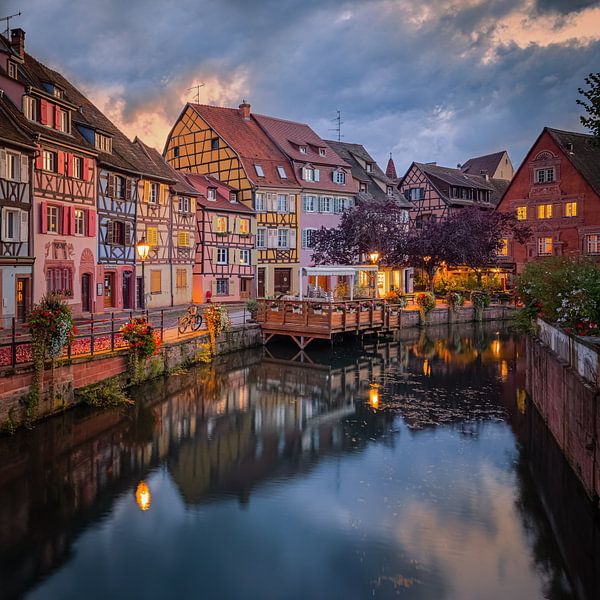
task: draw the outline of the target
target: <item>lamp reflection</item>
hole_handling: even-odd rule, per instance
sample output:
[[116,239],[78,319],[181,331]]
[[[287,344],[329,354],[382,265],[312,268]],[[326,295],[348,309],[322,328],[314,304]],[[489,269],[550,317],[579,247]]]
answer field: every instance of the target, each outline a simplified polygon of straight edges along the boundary
[[372,408],[376,410],[379,404],[379,384],[371,384],[369,391],[369,402]]
[[138,485],[135,494],[136,501],[140,510],[144,511],[148,510],[150,506],[151,496],[150,491],[145,481],[143,479]]

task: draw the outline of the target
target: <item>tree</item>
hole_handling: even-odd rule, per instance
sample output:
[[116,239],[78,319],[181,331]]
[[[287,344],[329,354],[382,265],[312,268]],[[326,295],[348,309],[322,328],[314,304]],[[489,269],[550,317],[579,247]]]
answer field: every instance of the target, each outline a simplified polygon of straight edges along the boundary
[[406,235],[405,210],[401,208],[393,201],[386,202],[361,200],[355,206],[342,214],[340,224],[335,228],[322,228],[314,233],[312,242],[313,260],[316,264],[356,264],[366,261],[369,253],[375,251],[379,252],[379,263],[387,265],[395,264],[398,258],[397,249]]
[[583,96],[586,100],[576,99],[577,104],[584,108],[588,115],[580,117],[581,124],[591,132],[595,139],[595,144],[600,145],[600,73],[590,73],[585,79],[586,84],[590,89],[585,90],[581,88],[578,89],[579,94]]

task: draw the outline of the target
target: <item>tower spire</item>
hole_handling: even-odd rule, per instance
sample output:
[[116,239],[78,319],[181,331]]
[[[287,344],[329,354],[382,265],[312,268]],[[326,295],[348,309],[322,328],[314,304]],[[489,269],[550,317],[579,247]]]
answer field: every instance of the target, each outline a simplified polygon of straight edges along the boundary
[[395,166],[392,156],[392,153],[390,152],[389,158],[386,169],[386,175],[389,179],[396,180],[398,179]]

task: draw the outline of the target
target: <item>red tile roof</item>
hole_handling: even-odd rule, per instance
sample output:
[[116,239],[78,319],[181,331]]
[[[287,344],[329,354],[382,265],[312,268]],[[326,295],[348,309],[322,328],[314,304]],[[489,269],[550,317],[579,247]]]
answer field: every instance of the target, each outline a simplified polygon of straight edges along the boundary
[[[199,194],[197,201],[200,205],[210,210],[254,214],[253,210],[242,202],[230,202],[229,197],[230,191],[237,191],[230,186],[210,176],[200,174],[184,172],[180,172],[185,179]],[[217,192],[217,200],[207,200],[207,192],[208,188],[215,188]]]
[[[249,180],[257,187],[265,187],[294,188],[299,187],[288,160],[253,119],[247,120],[243,119],[238,109],[219,107],[197,104],[190,104],[193,108],[214,131],[236,152],[240,159]],[[284,168],[287,178],[283,179],[279,176],[277,169],[278,165]],[[258,177],[255,167],[256,163],[261,166],[265,177]]]

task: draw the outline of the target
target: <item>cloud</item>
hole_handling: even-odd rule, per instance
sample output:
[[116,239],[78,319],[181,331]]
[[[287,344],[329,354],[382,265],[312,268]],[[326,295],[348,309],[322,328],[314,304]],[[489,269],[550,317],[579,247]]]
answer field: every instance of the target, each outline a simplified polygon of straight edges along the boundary
[[27,30],[27,48],[44,62],[61,70],[88,93],[130,135],[137,134],[161,149],[167,132],[186,101],[195,94],[187,89],[202,81],[201,102],[235,106],[246,97],[257,112],[309,122],[323,137],[331,137],[336,109],[342,109],[344,140],[363,143],[381,164],[392,150],[400,172],[415,158],[452,165],[478,153],[507,148],[517,164],[544,125],[579,129],[576,95],[585,75],[600,65],[600,7],[598,2],[546,0],[307,0],[300,6],[291,0],[179,0],[167,3],[157,0],[104,1],[34,0],[7,0],[7,12],[24,11],[18,25]]

